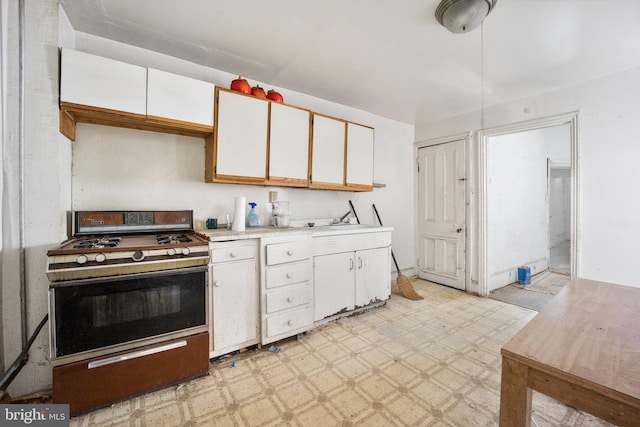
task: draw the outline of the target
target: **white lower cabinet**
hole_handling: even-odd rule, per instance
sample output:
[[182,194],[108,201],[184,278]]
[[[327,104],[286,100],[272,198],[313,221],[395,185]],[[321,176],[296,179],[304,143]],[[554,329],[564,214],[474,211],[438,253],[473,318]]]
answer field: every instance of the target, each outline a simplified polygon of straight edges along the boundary
[[258,249],[257,240],[241,240],[237,241],[210,243],[211,264],[210,281],[210,303],[212,318],[210,336],[210,357],[216,357],[255,344],[259,343],[259,293],[257,253]]
[[311,237],[307,235],[283,236],[266,238],[261,240],[261,252],[263,261],[261,267],[262,272],[261,276],[261,322],[262,326],[261,337],[262,344],[270,343],[308,330],[313,327],[313,311],[312,252]]
[[390,293],[390,258],[391,230],[356,234],[345,234],[317,237],[307,234],[286,234],[240,240],[210,242],[210,273],[209,304],[211,316],[210,329],[210,357],[216,357],[257,344],[265,345],[312,329],[316,322],[388,300]]
[[386,301],[390,295],[390,254],[391,232],[380,232],[378,233],[368,233],[314,237],[313,241],[314,255],[314,321],[317,322],[332,316],[346,314],[355,309],[375,303]]

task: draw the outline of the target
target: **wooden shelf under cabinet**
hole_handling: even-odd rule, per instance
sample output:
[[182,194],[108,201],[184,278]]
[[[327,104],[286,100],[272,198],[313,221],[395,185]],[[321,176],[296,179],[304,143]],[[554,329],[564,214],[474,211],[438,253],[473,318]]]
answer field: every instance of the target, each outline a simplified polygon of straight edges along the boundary
[[142,130],[205,138],[213,133],[213,126],[203,125],[141,114],[130,113],[84,105],[60,102],[60,132],[68,138],[75,142],[75,135],[76,123],[85,123]]

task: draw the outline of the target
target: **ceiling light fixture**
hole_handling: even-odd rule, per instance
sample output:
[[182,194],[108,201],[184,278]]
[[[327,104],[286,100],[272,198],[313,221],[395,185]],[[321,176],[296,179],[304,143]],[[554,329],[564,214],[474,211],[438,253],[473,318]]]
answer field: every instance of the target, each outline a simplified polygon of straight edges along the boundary
[[436,10],[435,15],[439,23],[453,33],[463,33],[471,31],[481,24],[484,19],[496,5],[497,0],[442,0]]

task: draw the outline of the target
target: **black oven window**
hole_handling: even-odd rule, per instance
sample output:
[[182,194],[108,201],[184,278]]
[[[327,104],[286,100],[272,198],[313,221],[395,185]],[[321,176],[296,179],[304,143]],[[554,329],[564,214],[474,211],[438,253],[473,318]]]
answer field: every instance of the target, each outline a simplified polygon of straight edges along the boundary
[[137,321],[144,319],[159,318],[176,314],[180,312],[180,297],[181,289],[179,285],[167,285],[169,286],[157,287],[134,291],[123,291],[110,294],[87,297],[86,302],[92,305],[90,312],[93,318],[92,327],[97,328]]
[[177,269],[174,273],[164,272],[160,274],[124,276],[120,278],[110,278],[91,283],[55,288],[56,352],[57,357],[124,343],[178,331],[206,324],[205,285],[206,276],[203,271],[184,273]]

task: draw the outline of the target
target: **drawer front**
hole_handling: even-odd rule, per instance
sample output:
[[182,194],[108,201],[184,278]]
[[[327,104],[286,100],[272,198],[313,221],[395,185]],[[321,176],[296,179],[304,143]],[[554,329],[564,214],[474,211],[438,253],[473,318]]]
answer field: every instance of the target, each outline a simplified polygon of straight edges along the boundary
[[267,265],[272,265],[303,260],[311,257],[312,251],[311,241],[309,240],[282,243],[268,244],[266,247],[266,261]]
[[286,287],[273,292],[269,292],[266,296],[266,311],[268,314],[302,305],[308,304],[311,302],[313,294],[311,285],[308,281],[306,283],[298,285]]
[[311,280],[312,270],[312,264],[308,261],[287,264],[266,268],[266,288],[271,289],[282,286]]
[[379,232],[372,232],[352,234],[345,234],[313,237],[312,247],[314,256],[345,252],[350,252],[360,250],[391,246],[392,235],[390,231],[381,231]]
[[[207,332],[180,340],[175,340],[143,348],[160,350],[167,345],[175,347],[146,355],[142,357],[133,357],[140,349],[73,363],[53,368],[53,404],[68,404],[71,416],[111,404],[118,401],[188,379],[207,374],[209,370],[209,336]],[[121,356],[127,355],[132,357],[125,360],[114,360],[110,363],[111,356]],[[98,361],[100,366],[92,367]]]
[[267,327],[267,338],[272,337],[307,327],[313,323],[313,309],[311,305],[310,305],[281,312],[267,317],[266,323]]
[[256,251],[255,246],[251,245],[249,246],[239,246],[219,247],[215,247],[211,249],[211,263],[217,263],[235,261],[247,259],[251,259],[255,258]]

